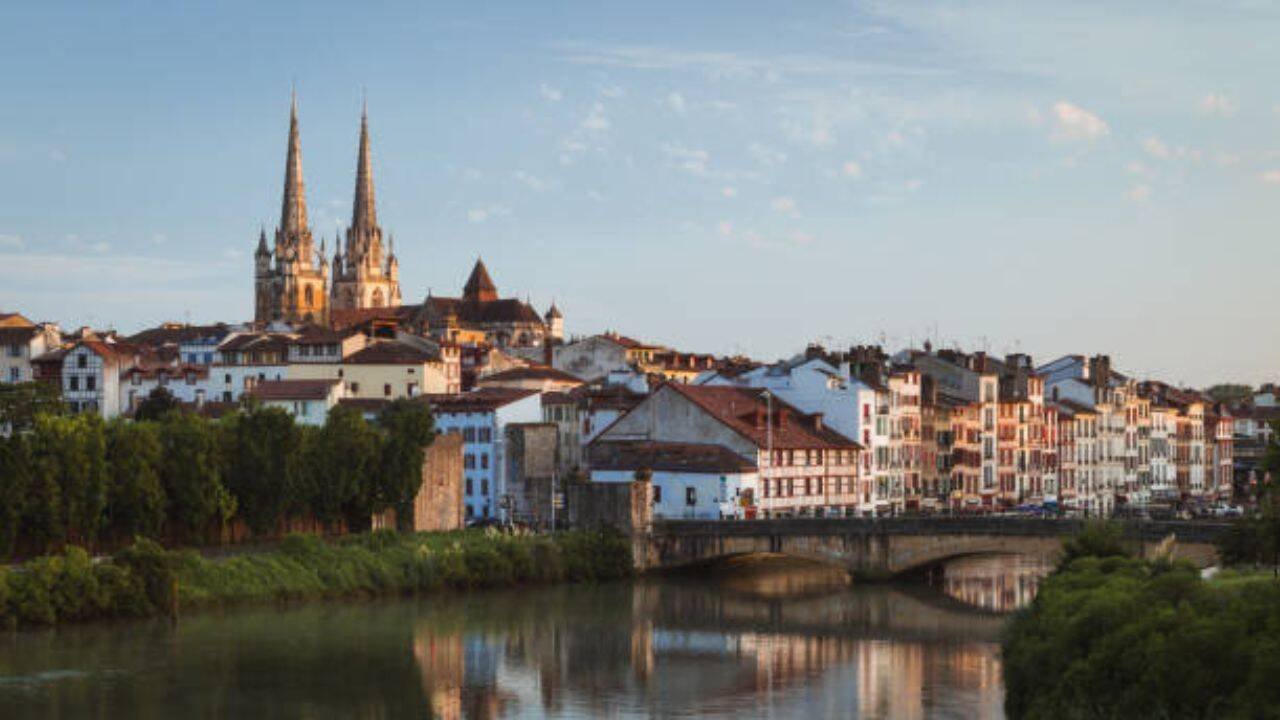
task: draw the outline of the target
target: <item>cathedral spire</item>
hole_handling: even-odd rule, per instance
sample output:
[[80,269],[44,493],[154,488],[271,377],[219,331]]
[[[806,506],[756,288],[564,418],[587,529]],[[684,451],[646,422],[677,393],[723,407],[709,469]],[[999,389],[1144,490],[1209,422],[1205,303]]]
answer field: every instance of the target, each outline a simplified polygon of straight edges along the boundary
[[296,92],[292,95],[290,123],[280,230],[286,237],[296,237],[307,230],[308,225],[298,125]]
[[366,106],[362,110],[355,195],[355,200],[353,209],[352,228],[372,228],[377,225],[373,177],[371,165],[371,158]]

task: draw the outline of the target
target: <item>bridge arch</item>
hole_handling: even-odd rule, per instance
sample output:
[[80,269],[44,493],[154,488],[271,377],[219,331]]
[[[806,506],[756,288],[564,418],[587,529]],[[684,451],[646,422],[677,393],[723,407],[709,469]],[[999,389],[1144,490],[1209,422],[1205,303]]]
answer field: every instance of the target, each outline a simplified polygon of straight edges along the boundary
[[[840,566],[856,574],[875,576],[898,575],[954,558],[978,555],[1023,555],[1053,563],[1060,553],[1062,539],[1080,530],[1079,521],[1034,519],[906,518],[885,520],[830,519],[804,519],[737,521],[662,521],[653,523],[651,532],[636,545],[636,563],[640,569],[666,568],[753,553],[771,553]],[[1177,553],[1203,567],[1217,562],[1212,540],[1222,528],[1206,524],[1164,523],[1129,527],[1132,535],[1142,540],[1145,553],[1170,534],[1178,537]]]

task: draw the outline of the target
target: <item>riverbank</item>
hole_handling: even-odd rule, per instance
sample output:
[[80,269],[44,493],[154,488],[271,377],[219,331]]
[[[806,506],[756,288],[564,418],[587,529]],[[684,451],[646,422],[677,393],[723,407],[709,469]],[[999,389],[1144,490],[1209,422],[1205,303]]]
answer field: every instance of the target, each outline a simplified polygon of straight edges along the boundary
[[617,534],[573,532],[545,535],[508,535],[481,531],[423,534],[401,534],[383,531],[326,542],[314,536],[290,535],[275,550],[211,560],[192,550],[170,551],[143,539],[108,560],[95,562],[79,547],[0,570],[0,627],[34,627],[89,620],[129,617],[172,616],[199,609],[244,604],[349,597],[397,595],[568,582],[607,581],[629,576],[632,568],[629,544]]

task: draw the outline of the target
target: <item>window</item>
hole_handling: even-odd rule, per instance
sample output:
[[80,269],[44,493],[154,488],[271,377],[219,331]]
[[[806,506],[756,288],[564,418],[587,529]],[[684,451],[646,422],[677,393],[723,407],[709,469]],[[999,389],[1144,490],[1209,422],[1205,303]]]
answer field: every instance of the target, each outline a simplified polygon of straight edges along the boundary
[[96,390],[96,376],[85,376],[85,390],[92,391]]
[[20,369],[17,367],[10,367],[9,378],[10,382],[18,382],[20,379]]
[[21,346],[18,344],[10,344],[8,349],[8,353],[10,357],[21,357]]
[[76,362],[78,368],[87,368],[87,356],[82,353],[77,356]]
[[661,503],[662,499],[662,486],[658,485],[653,485],[653,502],[656,504]]
[[486,443],[491,441],[491,436],[492,432],[490,428],[486,427],[478,428],[478,441]]
[[471,478],[467,478],[465,482],[465,492],[467,496],[471,496],[473,493],[473,481]]
[[474,517],[474,510],[472,504],[467,504],[465,509],[466,517],[469,519]]
[[469,469],[475,469],[475,459],[473,454],[467,453],[464,457],[464,468]]
[[686,490],[686,506],[695,506],[697,503],[697,491],[695,487],[688,487]]
[[224,375],[224,383],[228,385],[232,384],[232,379],[231,375],[228,373]]
[[489,483],[488,479],[481,478],[481,495],[489,495]]
[[351,385],[351,390],[353,394],[359,394],[359,383],[354,381]]
[[384,396],[390,397],[392,393],[392,388],[391,384],[387,383],[388,384],[384,384]]
[[481,453],[480,456],[481,468],[486,470],[489,466],[489,457],[488,453]]
[[68,389],[74,391],[79,390],[79,376],[70,376],[68,379]]
[[464,442],[474,442],[476,438],[475,428],[471,427],[465,427],[463,430],[463,434]]

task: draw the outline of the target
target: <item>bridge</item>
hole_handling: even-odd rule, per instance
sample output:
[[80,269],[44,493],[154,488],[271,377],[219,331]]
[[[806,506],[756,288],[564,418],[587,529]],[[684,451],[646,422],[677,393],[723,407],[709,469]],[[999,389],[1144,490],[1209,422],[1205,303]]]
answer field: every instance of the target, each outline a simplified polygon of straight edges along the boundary
[[[906,573],[963,556],[1005,554],[1029,556],[1053,562],[1060,552],[1063,539],[1082,530],[1085,522],[1076,519],[928,517],[870,519],[824,519],[810,518],[731,521],[653,520],[648,533],[633,535],[635,563],[640,570],[667,569],[746,554],[772,553],[837,565],[857,575],[886,577]],[[1125,521],[1125,533],[1141,556],[1149,556],[1171,534],[1176,540],[1174,556],[1205,568],[1218,563],[1214,540],[1229,526],[1224,523],[1180,521]]]

